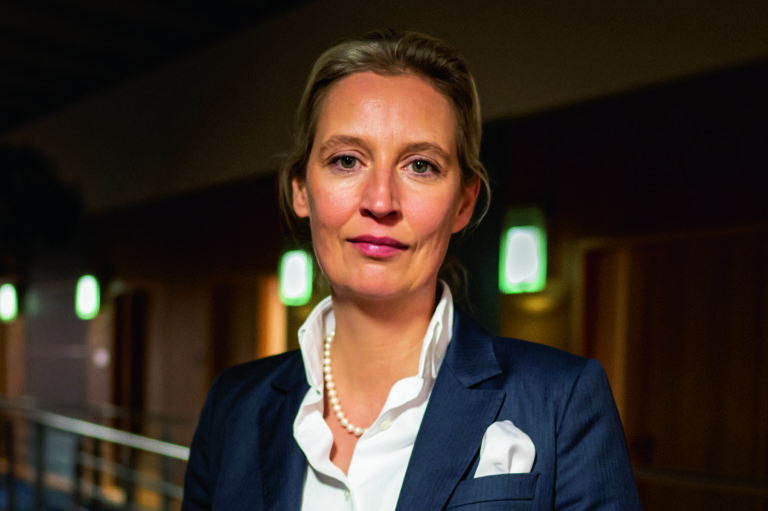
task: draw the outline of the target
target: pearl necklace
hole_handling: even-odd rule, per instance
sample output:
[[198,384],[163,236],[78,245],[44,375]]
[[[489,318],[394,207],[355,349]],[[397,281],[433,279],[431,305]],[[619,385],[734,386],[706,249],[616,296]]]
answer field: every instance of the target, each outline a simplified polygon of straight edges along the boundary
[[324,342],[323,365],[324,380],[329,403],[336,417],[342,426],[350,433],[358,437],[365,433],[367,429],[356,426],[349,421],[342,410],[336,391],[331,370],[331,344],[333,340],[335,331],[325,337]]

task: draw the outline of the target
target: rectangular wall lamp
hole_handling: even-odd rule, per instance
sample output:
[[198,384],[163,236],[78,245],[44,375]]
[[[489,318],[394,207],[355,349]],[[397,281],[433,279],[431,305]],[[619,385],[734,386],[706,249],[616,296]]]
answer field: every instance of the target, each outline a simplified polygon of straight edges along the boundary
[[83,320],[89,320],[94,318],[98,315],[100,308],[100,286],[98,281],[94,275],[85,275],[80,277],[77,283],[75,295],[75,310],[77,317]]
[[279,274],[279,296],[282,303],[287,306],[300,306],[309,302],[312,294],[313,270],[313,263],[312,256],[307,252],[303,250],[294,250],[284,253],[280,261]]
[[10,283],[5,283],[0,286],[0,319],[4,322],[11,322],[18,316],[18,297],[16,289],[14,285]]
[[535,292],[543,290],[546,284],[547,260],[547,237],[544,216],[540,210],[536,208],[515,209],[508,212],[505,219],[500,247],[499,274],[499,290],[506,294]]

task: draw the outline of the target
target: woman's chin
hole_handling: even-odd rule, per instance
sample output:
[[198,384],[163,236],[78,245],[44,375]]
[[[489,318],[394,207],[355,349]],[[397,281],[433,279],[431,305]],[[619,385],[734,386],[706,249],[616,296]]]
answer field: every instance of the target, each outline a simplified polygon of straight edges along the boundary
[[400,289],[378,286],[368,284],[366,285],[340,286],[332,286],[334,293],[334,297],[344,299],[349,299],[371,301],[384,301],[401,297],[403,293]]
[[334,297],[340,299],[349,299],[367,301],[379,301],[383,302],[391,300],[406,300],[410,297],[415,297],[423,288],[429,293],[434,293],[434,284],[428,290],[425,283],[394,281],[390,279],[380,279],[362,278],[351,283],[338,285],[331,284]]

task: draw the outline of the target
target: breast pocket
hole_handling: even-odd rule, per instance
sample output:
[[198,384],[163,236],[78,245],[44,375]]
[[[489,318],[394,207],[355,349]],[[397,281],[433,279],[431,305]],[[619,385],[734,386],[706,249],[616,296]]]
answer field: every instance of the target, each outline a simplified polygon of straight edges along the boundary
[[526,473],[524,474],[507,474],[487,476],[465,480],[458,485],[446,508],[464,511],[478,510],[489,511],[496,509],[528,509],[535,496],[538,473]]

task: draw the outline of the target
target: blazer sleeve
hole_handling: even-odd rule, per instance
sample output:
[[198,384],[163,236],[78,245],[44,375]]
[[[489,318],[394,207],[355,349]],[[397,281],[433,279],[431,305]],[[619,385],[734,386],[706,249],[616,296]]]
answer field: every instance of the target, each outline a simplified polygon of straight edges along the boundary
[[213,473],[213,464],[211,458],[212,449],[210,445],[214,403],[218,382],[214,382],[209,392],[199,418],[198,424],[191,443],[189,459],[186,468],[184,484],[184,490],[181,511],[208,511],[212,509],[212,485],[216,479]]
[[574,382],[557,427],[557,465],[555,499],[555,510],[617,510],[626,511],[641,510],[640,504],[629,459],[623,430],[607,377],[600,364],[593,360],[588,360]]

